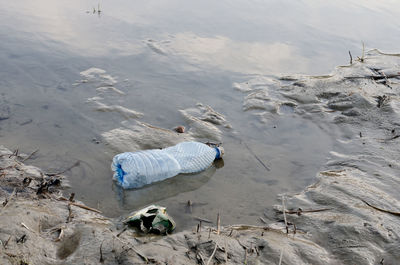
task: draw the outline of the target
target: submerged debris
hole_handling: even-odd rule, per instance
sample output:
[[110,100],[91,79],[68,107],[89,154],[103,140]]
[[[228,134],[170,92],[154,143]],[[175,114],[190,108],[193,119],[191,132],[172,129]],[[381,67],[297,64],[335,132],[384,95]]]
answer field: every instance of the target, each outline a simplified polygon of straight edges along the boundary
[[175,131],[179,133],[184,133],[185,131],[185,127],[183,126],[178,126],[174,128]]
[[386,102],[390,99],[385,95],[381,96],[377,96],[377,107],[380,108],[385,104],[386,104]]
[[54,186],[56,187],[60,187],[61,183],[61,180],[58,178],[51,178],[47,180],[42,180],[38,186],[38,188],[36,192],[37,195],[44,195],[49,192],[51,192],[51,188]]

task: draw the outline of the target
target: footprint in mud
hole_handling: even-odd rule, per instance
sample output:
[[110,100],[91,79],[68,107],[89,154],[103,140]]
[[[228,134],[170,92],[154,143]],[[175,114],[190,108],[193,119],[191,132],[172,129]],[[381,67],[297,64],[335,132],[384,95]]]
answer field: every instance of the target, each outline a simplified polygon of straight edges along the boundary
[[81,237],[81,232],[77,231],[73,233],[73,234],[66,237],[62,241],[58,249],[57,250],[57,257],[60,259],[65,259],[75,252],[79,245]]

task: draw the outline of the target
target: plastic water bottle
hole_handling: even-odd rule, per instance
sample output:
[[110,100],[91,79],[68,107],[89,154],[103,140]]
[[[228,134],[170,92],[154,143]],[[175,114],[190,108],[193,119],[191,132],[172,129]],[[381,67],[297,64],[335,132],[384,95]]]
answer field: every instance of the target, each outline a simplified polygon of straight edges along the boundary
[[211,147],[205,144],[197,142],[183,142],[174,146],[163,149],[154,149],[135,152],[128,152],[119,154],[114,157],[111,167],[114,172],[113,177],[119,185],[126,189],[133,188],[138,188],[148,184],[175,176],[181,173],[195,173],[207,169],[215,159],[222,157],[223,151],[223,147]]

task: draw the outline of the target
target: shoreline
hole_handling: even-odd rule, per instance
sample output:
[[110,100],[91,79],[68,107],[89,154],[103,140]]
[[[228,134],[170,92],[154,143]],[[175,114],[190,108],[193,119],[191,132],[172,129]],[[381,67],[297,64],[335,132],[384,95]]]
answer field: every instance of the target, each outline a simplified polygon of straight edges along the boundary
[[[400,151],[398,143],[400,132],[400,88],[398,75],[387,77],[390,72],[399,73],[399,55],[386,55],[376,51],[369,51],[364,60],[345,67],[339,67],[333,75],[324,78],[298,77],[286,83],[282,92],[276,95],[272,94],[263,104],[268,104],[272,101],[281,106],[290,102],[296,114],[303,118],[312,118],[323,126],[338,129],[338,142],[346,152],[331,151],[329,160],[316,177],[316,182],[298,194],[286,195],[283,204],[265,208],[275,211],[271,215],[275,221],[264,226],[234,225],[219,228],[202,226],[199,230],[177,232],[167,236],[145,236],[137,237],[134,231],[129,229],[122,233],[120,220],[106,218],[100,214],[59,200],[60,193],[55,180],[47,177],[36,167],[24,165],[8,149],[0,148],[0,202],[8,202],[0,206],[0,264],[99,264],[141,264],[145,263],[166,264],[335,264],[393,264],[400,258],[400,212],[400,199],[397,194],[400,187],[398,155]],[[38,192],[38,188],[43,187],[43,180],[47,182],[48,197]],[[372,69],[381,69],[381,73],[379,79],[370,78]],[[246,82],[250,93],[254,93],[250,82]],[[263,113],[267,117],[272,113]]]

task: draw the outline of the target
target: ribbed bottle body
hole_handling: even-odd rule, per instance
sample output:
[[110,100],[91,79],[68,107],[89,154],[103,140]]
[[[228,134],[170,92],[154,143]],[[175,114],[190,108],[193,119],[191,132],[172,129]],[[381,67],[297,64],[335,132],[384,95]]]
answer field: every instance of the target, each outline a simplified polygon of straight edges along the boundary
[[126,189],[133,188],[138,188],[156,181],[160,181],[174,176],[180,173],[180,166],[176,160],[176,159],[161,150],[147,150],[133,153],[129,152],[116,155],[113,160],[112,169],[114,172],[114,179],[116,179],[119,185]]
[[161,150],[157,149],[147,150],[135,152],[128,152],[119,154],[114,157],[111,168],[114,172],[113,177],[119,185],[126,189],[133,188],[139,188],[145,185],[172,177],[182,173],[192,173],[199,172],[208,168],[219,154],[217,149],[209,147],[208,145],[196,142],[183,142],[171,147],[166,148]]
[[208,168],[216,158],[216,152],[215,148],[212,148],[205,144],[197,142],[183,142],[171,147],[163,149],[168,153],[175,158],[178,162],[181,168],[181,173],[193,173],[202,171]]

